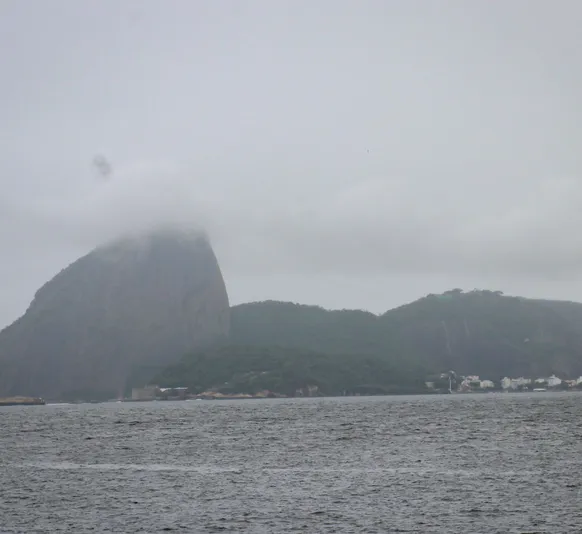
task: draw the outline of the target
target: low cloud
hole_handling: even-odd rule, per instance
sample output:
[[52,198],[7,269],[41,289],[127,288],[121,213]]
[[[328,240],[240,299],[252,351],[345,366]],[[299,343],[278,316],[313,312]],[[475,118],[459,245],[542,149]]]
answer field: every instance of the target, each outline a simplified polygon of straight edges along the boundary
[[47,2],[32,10],[17,0],[4,2],[0,26],[0,65],[7,83],[0,87],[1,101],[5,103],[0,161],[0,280],[6,281],[0,324],[24,309],[35,289],[70,261],[119,235],[144,232],[161,225],[205,230],[210,237],[235,301],[271,298],[307,300],[332,305],[380,309],[453,286],[486,287],[531,294],[582,299],[579,280],[582,171],[580,160],[582,78],[579,72],[581,3],[532,1],[451,3],[450,9],[438,9],[412,2],[371,2],[324,1],[314,10],[297,3],[257,2],[240,9],[223,3],[182,2],[169,9],[156,0],[139,1],[139,16],[124,3],[69,2],[58,14]]
[[231,272],[262,274],[291,273],[349,275],[361,276],[396,273],[432,274],[437,273],[527,275],[553,278],[575,274],[582,256],[581,239],[575,229],[581,223],[582,181],[572,178],[548,178],[530,182],[525,190],[514,187],[488,190],[487,183],[476,180],[452,187],[412,178],[376,178],[344,184],[331,191],[315,191],[307,198],[301,196],[300,187],[263,202],[257,199],[257,189],[252,187],[229,191],[218,182],[213,184],[200,177],[195,169],[160,163],[120,166],[108,182],[82,182],[82,187],[20,203],[9,204],[3,212],[26,222],[30,233],[88,249],[121,236],[146,232],[161,227],[170,227],[203,230],[208,233],[225,268]]

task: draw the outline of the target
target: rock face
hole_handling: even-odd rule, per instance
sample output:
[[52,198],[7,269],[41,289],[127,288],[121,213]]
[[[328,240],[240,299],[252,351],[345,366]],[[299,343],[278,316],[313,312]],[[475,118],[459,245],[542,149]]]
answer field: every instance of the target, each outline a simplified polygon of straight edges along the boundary
[[148,380],[161,368],[179,359],[184,353],[229,336],[229,304],[225,285],[215,256],[208,241],[203,236],[176,232],[158,232],[139,238],[125,239],[97,249],[70,265],[42,287],[23,316],[0,333],[0,395],[21,395],[40,396],[50,399],[92,399],[115,398],[130,386]]

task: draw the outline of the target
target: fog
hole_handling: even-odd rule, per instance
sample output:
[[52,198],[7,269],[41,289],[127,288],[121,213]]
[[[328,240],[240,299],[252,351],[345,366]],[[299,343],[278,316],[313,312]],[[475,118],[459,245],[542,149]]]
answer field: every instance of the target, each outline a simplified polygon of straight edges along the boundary
[[270,298],[379,312],[429,293],[456,287],[499,289],[511,294],[582,300],[582,242],[581,118],[582,5],[575,0],[498,2],[449,0],[365,1],[319,0],[221,2],[100,0],[37,2],[33,0],[4,0],[0,5],[1,120],[0,125],[0,327],[22,314],[36,289],[74,259],[109,239],[162,226],[204,229],[212,241],[233,303]]

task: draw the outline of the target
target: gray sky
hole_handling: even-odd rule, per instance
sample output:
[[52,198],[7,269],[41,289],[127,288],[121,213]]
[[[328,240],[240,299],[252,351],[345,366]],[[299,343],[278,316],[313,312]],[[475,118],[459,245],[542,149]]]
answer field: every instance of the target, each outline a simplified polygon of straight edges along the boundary
[[[1,0],[0,5],[0,277],[0,326],[21,315],[38,287],[81,254],[121,232],[169,222],[204,226],[211,236],[233,303],[270,298],[381,311],[424,295],[453,287],[498,289],[528,296],[582,299],[582,32],[582,1],[486,0],[314,0],[214,1],[174,0]],[[91,161],[102,153],[114,169],[109,177],[100,176]]]

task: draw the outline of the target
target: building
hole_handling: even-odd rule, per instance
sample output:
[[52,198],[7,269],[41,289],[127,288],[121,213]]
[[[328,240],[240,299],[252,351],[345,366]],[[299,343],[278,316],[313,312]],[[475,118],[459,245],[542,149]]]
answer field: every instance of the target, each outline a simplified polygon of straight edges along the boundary
[[186,398],[188,391],[188,387],[176,387],[172,388],[159,388],[158,391],[162,398],[167,399],[178,399],[182,400]]
[[154,400],[158,391],[158,386],[154,385],[149,385],[142,388],[132,388],[132,400],[141,401]]
[[491,389],[495,388],[495,385],[493,381],[489,380],[482,380],[480,386],[483,389]]
[[562,380],[554,375],[552,375],[547,379],[548,387],[556,387],[562,384]]
[[562,384],[562,380],[558,377],[553,374],[549,377],[537,378],[535,381],[536,384],[540,384],[540,385],[549,387],[551,388],[559,386]]
[[506,377],[501,380],[501,385],[502,389],[506,390],[510,390],[527,389],[531,384],[531,379],[522,377],[516,378],[510,378]]
[[481,381],[478,375],[470,375],[465,377],[464,377],[458,389],[463,392],[468,392],[472,390],[481,388]]

